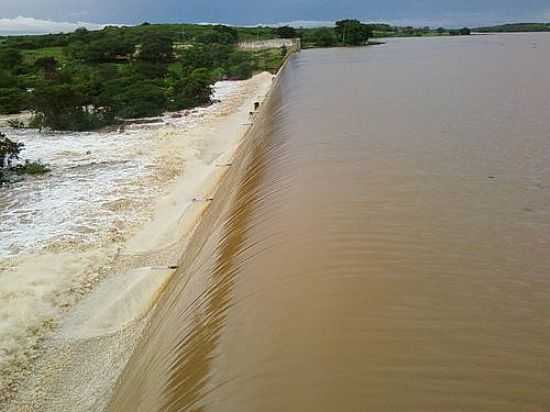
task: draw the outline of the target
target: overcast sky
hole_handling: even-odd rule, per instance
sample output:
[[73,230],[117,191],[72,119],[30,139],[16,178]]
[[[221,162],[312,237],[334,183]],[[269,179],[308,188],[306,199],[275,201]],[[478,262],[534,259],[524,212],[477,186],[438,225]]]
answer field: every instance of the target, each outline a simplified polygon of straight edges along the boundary
[[68,30],[71,26],[57,26],[52,22],[77,24],[84,22],[99,24],[117,23],[122,24],[136,24],[144,21],[155,22],[218,22],[232,24],[251,25],[261,23],[266,24],[297,21],[332,21],[347,17],[353,17],[366,21],[384,21],[397,24],[463,26],[470,26],[515,21],[550,21],[550,0],[327,0],[154,0],[0,0],[0,31],[14,30],[23,23],[24,28],[34,25],[44,27],[50,25],[53,31]]

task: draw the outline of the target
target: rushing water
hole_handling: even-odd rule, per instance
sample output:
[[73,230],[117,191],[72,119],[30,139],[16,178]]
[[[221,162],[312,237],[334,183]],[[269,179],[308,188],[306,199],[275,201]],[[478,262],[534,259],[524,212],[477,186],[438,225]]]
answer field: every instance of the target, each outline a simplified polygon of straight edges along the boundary
[[203,221],[178,273],[159,305],[147,333],[123,375],[110,406],[111,411],[545,411],[550,406],[550,69],[550,34],[530,34],[458,38],[393,40],[377,48],[304,51],[290,60],[250,136]]
[[[157,150],[162,143],[163,133],[195,127],[202,117],[219,110],[218,104],[185,112],[185,116],[178,117],[168,114],[153,124],[128,126],[125,133],[112,132],[68,133],[41,133],[31,129],[1,129],[11,138],[26,145],[21,157],[45,162],[52,170],[47,176],[24,179],[7,187],[0,188],[0,259],[14,256],[56,243],[61,247],[68,245],[86,246],[102,239],[112,230],[121,229],[117,226],[140,223],[147,219],[147,214],[137,212],[155,199],[160,190],[154,179],[160,162],[155,156]],[[222,81],[215,84],[213,99],[222,101],[239,93],[241,82]],[[154,180],[148,184],[143,184],[146,179]]]

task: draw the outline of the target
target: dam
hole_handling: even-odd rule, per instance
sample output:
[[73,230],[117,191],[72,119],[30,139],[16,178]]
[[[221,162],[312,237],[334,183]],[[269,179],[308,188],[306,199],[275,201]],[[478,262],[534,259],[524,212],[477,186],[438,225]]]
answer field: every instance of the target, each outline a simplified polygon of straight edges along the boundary
[[550,404],[550,97],[550,38],[547,33],[435,39],[395,39],[380,47],[305,50],[293,56],[279,77],[201,222],[179,268],[157,306],[145,333],[115,389],[108,409],[113,412],[156,411],[252,412],[257,411],[544,411]]

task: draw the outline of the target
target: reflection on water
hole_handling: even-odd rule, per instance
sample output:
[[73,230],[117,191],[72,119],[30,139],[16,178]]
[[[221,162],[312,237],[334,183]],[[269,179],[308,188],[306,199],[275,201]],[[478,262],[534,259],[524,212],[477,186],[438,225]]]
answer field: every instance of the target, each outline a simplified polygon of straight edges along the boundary
[[249,146],[243,149],[206,216],[183,263],[111,400],[111,411],[304,411],[425,410],[544,411],[550,404],[550,114],[550,36],[543,34],[398,40],[378,48],[305,51],[292,59],[254,129]]

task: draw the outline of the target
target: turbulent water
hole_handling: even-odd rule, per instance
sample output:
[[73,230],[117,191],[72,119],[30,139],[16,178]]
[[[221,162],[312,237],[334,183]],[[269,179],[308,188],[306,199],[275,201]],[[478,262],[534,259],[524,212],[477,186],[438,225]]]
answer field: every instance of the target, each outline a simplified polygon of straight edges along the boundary
[[110,411],[545,411],[550,404],[550,119],[550,35],[530,34],[459,38],[391,40],[385,47],[304,51],[291,59],[200,227],[179,271],[156,310],[150,327],[127,368],[111,402]]
[[[21,157],[46,163],[52,170],[47,176],[25,179],[6,187],[0,187],[0,258],[11,257],[54,244],[83,246],[93,244],[108,235],[115,236],[121,225],[136,224],[146,220],[148,216],[137,212],[151,202],[160,191],[154,180],[148,184],[144,184],[145,179],[154,179],[159,166],[155,151],[167,127],[179,130],[194,127],[206,114],[217,111],[217,105],[187,111],[186,116],[178,117],[169,114],[148,125],[135,125],[127,127],[125,132],[61,133],[41,133],[28,129],[1,129],[11,138],[26,145]],[[239,92],[239,82],[224,82],[215,83],[213,99],[223,100]]]

